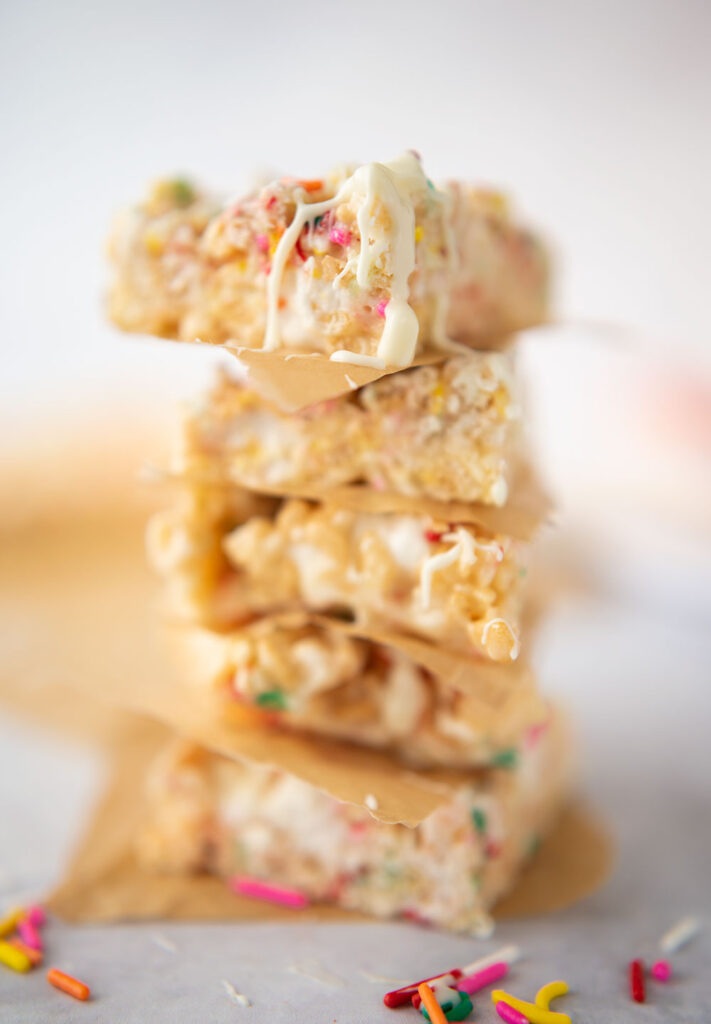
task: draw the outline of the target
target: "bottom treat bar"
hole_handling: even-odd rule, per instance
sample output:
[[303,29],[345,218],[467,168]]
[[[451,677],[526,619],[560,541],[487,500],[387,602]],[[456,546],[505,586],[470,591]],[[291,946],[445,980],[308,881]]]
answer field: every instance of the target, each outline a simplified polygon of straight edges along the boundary
[[456,776],[437,774],[436,781],[448,795],[441,805],[415,828],[380,822],[367,810],[378,812],[372,797],[364,796],[365,806],[344,803],[282,770],[238,763],[180,741],[157,762],[148,784],[152,819],[138,840],[141,861],[155,869],[190,872],[206,870],[228,878],[239,873],[298,893],[309,901],[328,902],[381,917],[402,915],[458,931],[479,932],[487,912],[511,887],[525,861],[532,855],[564,803],[570,787],[570,742],[566,723],[557,715],[514,767],[480,770]]

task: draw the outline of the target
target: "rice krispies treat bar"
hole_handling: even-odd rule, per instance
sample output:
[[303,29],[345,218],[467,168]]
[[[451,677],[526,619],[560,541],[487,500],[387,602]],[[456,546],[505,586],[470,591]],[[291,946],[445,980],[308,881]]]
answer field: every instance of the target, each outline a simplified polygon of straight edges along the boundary
[[[333,614],[354,620],[365,629],[387,629],[424,638],[465,654],[479,654],[497,661],[515,661],[520,651],[519,623],[526,545],[506,535],[490,533],[474,525],[442,523],[427,515],[368,514],[324,504],[288,498],[273,512],[253,515],[230,531],[213,511],[211,520],[204,515],[204,499],[189,500],[178,509],[155,518],[149,528],[148,545],[154,566],[165,575],[173,608],[188,619],[213,628],[227,629],[263,615],[292,610]],[[220,489],[196,484],[197,495],[209,489],[213,502],[219,502]]]
[[434,365],[409,369],[383,378],[348,395],[288,415],[269,404],[234,378],[222,373],[215,388],[186,418],[179,470],[189,472],[206,468],[246,487],[272,489],[327,488],[364,481],[376,489],[446,501],[480,502],[501,507],[508,499],[509,486],[520,459],[521,421],[515,386],[513,354],[474,352]]
[[184,676],[227,701],[260,709],[267,719],[282,727],[294,728],[389,750],[418,766],[466,766],[501,763],[517,757],[517,750],[547,719],[550,711],[538,692],[533,674],[527,667],[506,682],[495,702],[472,690],[453,687],[447,678],[434,675],[406,654],[390,646],[347,635],[335,629],[307,622],[298,625],[265,619],[229,634],[187,627],[173,637],[173,652]]
[[340,168],[324,180],[281,179],[240,200],[228,203],[206,221],[206,213],[217,204],[182,182],[160,184],[143,203],[117,219],[109,248],[115,274],[109,298],[110,317],[123,329],[193,341],[228,342],[245,347],[325,353],[345,361],[375,361],[375,365],[408,366],[423,345],[446,347],[451,339],[470,341],[511,332],[541,323],[547,316],[548,261],[540,241],[512,221],[500,194],[455,183],[436,190],[413,152],[387,164],[371,163],[353,170]]
[[476,932],[487,926],[486,912],[510,889],[521,869],[555,821],[570,789],[570,743],[565,724],[556,718],[514,767],[469,772],[452,785],[450,798],[414,828],[378,822],[365,807],[345,803],[280,770],[237,763],[180,742],[164,754],[149,780],[151,821],[137,841],[141,862],[157,870],[191,872],[207,870],[227,878],[237,872],[297,890],[313,901],[328,902],[380,917],[403,915],[456,931]]

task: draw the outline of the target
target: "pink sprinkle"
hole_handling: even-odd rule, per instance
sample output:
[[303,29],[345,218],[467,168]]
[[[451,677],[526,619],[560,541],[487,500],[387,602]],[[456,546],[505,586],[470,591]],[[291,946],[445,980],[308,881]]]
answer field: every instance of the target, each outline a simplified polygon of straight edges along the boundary
[[228,885],[233,891],[250,897],[298,909],[306,907],[309,903],[308,898],[298,890],[267,884],[250,876],[242,875],[236,875],[229,880]]
[[329,237],[332,243],[346,247],[351,244],[352,237],[351,233],[348,229],[336,225],[331,229]]
[[670,979],[672,972],[672,968],[670,962],[666,960],[661,960],[654,963],[650,972],[654,979],[665,984]]
[[258,234],[255,239],[256,244],[259,250],[265,253],[269,251],[269,242],[268,238],[266,234]]
[[28,918],[24,918],[19,921],[17,927],[18,933],[22,941],[29,947],[34,950],[41,952],[44,948],[39,934],[35,928],[30,922]]
[[531,1024],[524,1015],[504,1001],[500,1001],[496,1003],[496,1010],[500,1018],[508,1024]]
[[385,318],[386,309],[388,305],[389,300],[381,300],[376,307],[376,313],[381,317]]
[[550,714],[549,717],[542,722],[532,725],[527,731],[525,735],[524,741],[527,748],[530,749],[534,747],[548,729],[550,722]]
[[46,923],[46,915],[44,909],[38,905],[33,905],[28,907],[26,913],[26,918],[33,927],[38,928],[42,928]]
[[503,960],[492,964],[473,974],[462,978],[456,985],[457,989],[471,995],[490,984],[506,976],[509,969],[509,964]]

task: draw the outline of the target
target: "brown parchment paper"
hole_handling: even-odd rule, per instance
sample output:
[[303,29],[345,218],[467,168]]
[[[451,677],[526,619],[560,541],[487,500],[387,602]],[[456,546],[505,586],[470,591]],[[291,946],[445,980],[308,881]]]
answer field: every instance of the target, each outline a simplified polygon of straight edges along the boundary
[[[226,344],[218,346],[236,359],[249,387],[287,412],[292,412],[357,389],[404,368],[390,366],[381,368],[348,362],[335,362],[323,353],[306,354],[282,348],[270,351]],[[439,362],[456,354],[465,354],[473,348],[453,342],[450,349],[423,349],[407,368]],[[510,333],[479,339],[476,347],[487,351],[505,349],[514,341]]]
[[153,486],[188,486],[198,484],[230,491],[250,491],[278,498],[297,498],[334,505],[364,514],[408,514],[431,517],[445,523],[471,523],[494,533],[500,533],[525,541],[531,540],[543,524],[553,518],[554,504],[530,465],[524,463],[519,469],[513,482],[509,498],[505,506],[497,507],[475,502],[441,501],[421,496],[411,496],[389,491],[377,491],[365,485],[347,485],[324,489],[281,485],[277,488],[249,487],[220,473],[190,471],[174,475],[158,468],[150,470]]
[[[153,723],[125,719],[115,738],[111,781],[62,880],[49,901],[49,908],[66,920],[80,922],[105,922],[132,919],[263,921],[268,920],[368,920],[363,916],[331,906],[315,905],[299,912],[242,897],[227,891],[223,881],[206,875],[184,876],[149,872],[136,861],[133,839],[146,820],[147,809],[139,797],[148,767],[167,739],[169,733]],[[545,913],[563,908],[594,891],[606,878],[612,865],[612,845],[607,834],[588,809],[578,803],[568,808],[516,885],[495,909],[495,918]]]

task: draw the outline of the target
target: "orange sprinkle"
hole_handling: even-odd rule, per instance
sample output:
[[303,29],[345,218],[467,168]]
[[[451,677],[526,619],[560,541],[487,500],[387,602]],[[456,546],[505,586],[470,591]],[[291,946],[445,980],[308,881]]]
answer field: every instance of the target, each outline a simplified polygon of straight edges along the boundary
[[431,1024],[447,1024],[447,1019],[441,1007],[429,985],[423,982],[418,987],[418,992],[424,1005],[428,1012]]
[[324,184],[321,179],[308,179],[306,180],[301,180],[297,183],[307,192],[310,193],[319,191],[323,188]]
[[8,943],[24,954],[30,961],[33,967],[41,964],[43,960],[43,955],[41,951],[33,949],[27,945],[18,937],[14,937],[8,940]]
[[89,987],[80,981],[62,972],[55,968],[51,968],[47,973],[47,979],[50,984],[76,999],[82,1001],[88,1000],[90,996],[90,991]]

